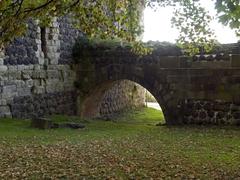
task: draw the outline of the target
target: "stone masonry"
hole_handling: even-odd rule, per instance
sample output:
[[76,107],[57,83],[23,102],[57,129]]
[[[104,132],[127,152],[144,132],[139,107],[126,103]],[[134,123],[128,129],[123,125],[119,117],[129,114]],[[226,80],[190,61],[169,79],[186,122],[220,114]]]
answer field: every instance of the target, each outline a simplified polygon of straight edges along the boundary
[[[101,49],[101,52],[97,49],[89,49],[92,53],[88,53],[93,65],[91,69],[93,75],[92,76],[90,89],[96,89],[87,95],[83,103],[85,107],[81,113],[85,116],[92,117],[97,116],[97,105],[93,106],[93,102],[98,102],[103,94],[101,92],[109,88],[109,84],[123,79],[127,79],[135,82],[146,88],[156,99],[162,108],[165,118],[167,124],[223,124],[240,125],[240,55],[236,54],[228,54],[228,56],[219,56],[211,55],[211,60],[207,59],[202,60],[183,56],[177,51],[173,51],[173,48],[161,47],[155,50],[150,55],[140,56],[132,53],[129,49],[119,45],[119,47]],[[81,79],[82,69],[78,68],[77,78]],[[166,51],[167,49],[172,49],[170,57]],[[220,57],[224,57],[222,60]]]
[[[72,49],[78,36],[82,36],[81,32],[73,28],[71,23],[71,19],[66,17],[61,18],[55,18],[49,27],[40,27],[36,21],[29,20],[28,25],[28,30],[24,37],[17,38],[3,49],[0,52],[0,117],[29,118],[37,116],[45,116],[53,114],[59,114],[76,115],[78,110],[77,103],[78,92],[75,87],[76,77],[76,72],[72,56]],[[111,101],[115,101],[115,104],[118,104],[119,97],[117,94],[118,92],[113,93],[109,91],[112,96]],[[118,111],[123,107],[128,106],[126,105],[120,106],[114,110]],[[118,99],[114,98],[113,94],[117,95]],[[120,101],[123,103],[130,103],[127,101]],[[107,98],[102,101],[106,102]],[[113,112],[112,108],[109,112]]]
[[62,113],[72,115],[76,114],[76,95],[74,86],[75,76],[75,72],[70,65],[65,65],[59,62],[60,56],[64,51],[60,52],[61,45],[65,44],[61,39],[64,34],[60,34],[59,29],[59,24],[55,19],[49,28],[42,28],[37,25],[37,22],[29,21],[28,26],[28,31],[24,37],[17,38],[0,53],[0,96],[1,94],[0,103],[0,117],[30,118],[36,116],[42,116],[50,114]]
[[[211,55],[207,57],[199,56],[193,58],[182,56],[181,50],[173,46],[156,46],[152,54],[144,56],[135,55],[127,48],[121,46],[113,48],[92,48],[87,58],[91,64],[90,69],[86,69],[81,57],[78,57],[80,63],[75,64],[72,57],[72,50],[77,38],[83,35],[71,26],[71,20],[66,17],[55,19],[49,28],[39,26],[37,21],[28,21],[28,30],[25,36],[16,39],[10,44],[0,51],[0,117],[28,118],[53,114],[81,115],[91,117],[107,116],[131,105],[142,105],[142,93],[132,93],[138,92],[138,86],[133,83],[127,84],[125,79],[139,84],[146,88],[156,99],[162,108],[167,124],[240,124],[240,58],[239,54]],[[75,85],[80,82],[81,88]]]
[[108,118],[112,116],[116,113],[121,112],[122,110],[134,108],[143,107],[145,104],[145,89],[141,86],[138,84],[128,80],[121,80],[114,83],[113,84],[104,94],[99,107],[100,115],[100,117]]

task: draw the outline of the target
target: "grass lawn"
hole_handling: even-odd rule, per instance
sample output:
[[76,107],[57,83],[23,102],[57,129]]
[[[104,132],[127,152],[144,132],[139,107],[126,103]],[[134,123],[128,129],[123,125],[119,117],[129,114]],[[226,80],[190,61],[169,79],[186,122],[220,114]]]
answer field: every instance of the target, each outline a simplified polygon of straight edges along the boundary
[[150,108],[146,108],[141,110],[125,113],[112,121],[90,120],[83,120],[76,117],[55,116],[51,118],[55,121],[61,122],[65,121],[80,122],[86,125],[85,129],[76,130],[66,129],[39,130],[30,128],[30,121],[24,120],[0,119],[0,179],[152,179],[235,179],[240,178],[240,131],[239,127],[199,126],[175,126],[171,127],[155,125],[163,121],[163,115],[158,111]]

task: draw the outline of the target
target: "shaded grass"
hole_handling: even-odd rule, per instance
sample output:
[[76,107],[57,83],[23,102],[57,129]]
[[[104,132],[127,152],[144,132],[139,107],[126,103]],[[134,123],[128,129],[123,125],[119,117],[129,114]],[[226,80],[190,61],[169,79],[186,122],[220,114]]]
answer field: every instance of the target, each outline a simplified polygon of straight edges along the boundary
[[[30,122],[26,120],[14,120],[8,119],[0,120],[0,156],[2,161],[0,161],[0,177],[6,177],[11,178],[18,177],[23,178],[24,172],[27,177],[38,179],[45,178],[74,178],[84,178],[82,177],[94,178],[98,177],[107,178],[112,177],[117,179],[136,178],[140,179],[145,178],[175,178],[192,179],[196,178],[209,179],[231,179],[240,177],[240,132],[238,127],[202,126],[156,126],[156,124],[163,121],[163,115],[159,111],[149,108],[144,109],[132,112],[127,112],[111,121],[93,120],[81,119],[77,117],[55,116],[52,117],[53,121],[60,122],[70,121],[71,122],[79,122],[85,124],[87,128],[79,130],[61,129],[48,130],[44,131],[30,128]],[[13,175],[13,169],[20,174]]]
[[[22,139],[25,141],[22,143],[32,143],[34,139],[37,139],[37,143],[41,143],[45,144],[52,143],[57,143],[59,140],[67,138],[69,141],[80,142],[88,140],[93,138],[96,139],[102,138],[109,137],[109,135],[113,138],[120,138],[123,136],[127,136],[131,134],[137,134],[141,132],[146,131],[149,129],[148,125],[153,125],[159,122],[163,122],[163,117],[162,113],[151,108],[144,108],[146,109],[138,110],[134,111],[134,113],[130,111],[123,114],[112,121],[97,120],[83,119],[76,117],[71,117],[59,115],[52,116],[51,119],[55,122],[61,123],[68,122],[73,122],[85,124],[86,128],[82,130],[60,129],[42,130],[34,129],[30,127],[30,120],[6,119],[0,120],[0,139],[8,138],[6,139],[11,140],[16,143]],[[149,115],[148,119],[145,118]],[[18,140],[15,142],[14,140]]]

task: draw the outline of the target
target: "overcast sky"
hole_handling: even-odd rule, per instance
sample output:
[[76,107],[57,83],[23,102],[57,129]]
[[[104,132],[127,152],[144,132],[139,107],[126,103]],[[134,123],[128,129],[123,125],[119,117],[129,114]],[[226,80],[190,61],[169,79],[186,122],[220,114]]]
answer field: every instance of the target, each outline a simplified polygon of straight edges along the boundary
[[[143,41],[153,40],[175,42],[175,40],[178,36],[178,31],[172,28],[171,27],[171,22],[170,22],[173,12],[173,8],[169,7],[164,7],[166,8],[160,8],[155,12],[150,8],[146,8],[144,12],[144,20],[145,32],[143,37]],[[225,27],[219,23],[218,22],[217,20],[214,20],[211,25],[211,26],[215,31],[217,38],[217,40],[221,43],[233,43],[238,41],[238,39],[235,34],[234,31],[229,28]],[[211,15],[215,15],[216,13],[213,2],[209,0],[201,0],[201,2],[204,6],[210,13]]]

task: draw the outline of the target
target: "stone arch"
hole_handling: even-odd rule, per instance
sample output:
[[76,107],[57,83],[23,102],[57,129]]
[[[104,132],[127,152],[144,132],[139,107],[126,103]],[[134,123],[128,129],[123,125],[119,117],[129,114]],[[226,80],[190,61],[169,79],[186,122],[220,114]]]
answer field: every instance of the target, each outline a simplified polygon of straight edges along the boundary
[[165,109],[164,104],[159,96],[156,96],[156,92],[152,90],[149,85],[135,76],[135,77],[130,78],[126,79],[108,80],[105,81],[95,86],[92,91],[89,92],[88,95],[85,96],[81,104],[81,110],[79,111],[81,116],[83,117],[90,118],[96,118],[101,117],[100,110],[101,104],[103,97],[107,91],[117,83],[121,81],[130,81],[139,85],[148,90],[156,99],[159,105],[161,106],[164,115],[164,113]]
[[87,68],[82,67],[78,68],[78,72],[77,76],[79,77],[78,82],[80,82],[79,91],[85,90],[78,102],[79,106],[78,111],[81,116],[90,117],[97,117],[97,104],[94,102],[99,102],[99,97],[110,87],[113,82],[121,80],[129,80],[134,82],[144,87],[154,96],[158,103],[160,105],[164,115],[166,124],[179,124],[182,122],[181,105],[178,104],[186,91],[178,91],[180,90],[172,85],[170,81],[175,81],[176,77],[171,75],[173,72],[174,76],[176,73],[175,71],[166,69],[164,68],[160,68],[154,64],[139,64],[107,63],[107,61],[102,64],[96,63]]

